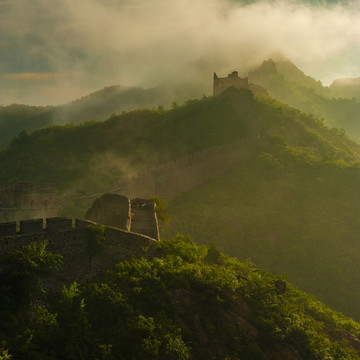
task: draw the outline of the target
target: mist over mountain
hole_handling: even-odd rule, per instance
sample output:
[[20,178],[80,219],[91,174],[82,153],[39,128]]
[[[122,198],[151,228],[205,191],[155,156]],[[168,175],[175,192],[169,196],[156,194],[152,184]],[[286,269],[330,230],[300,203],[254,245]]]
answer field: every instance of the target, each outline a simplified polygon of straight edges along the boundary
[[303,112],[311,113],[324,120],[329,126],[344,129],[353,139],[360,140],[360,124],[359,120],[360,108],[360,102],[355,98],[357,89],[353,87],[348,93],[351,98],[337,97],[342,94],[336,90],[334,86],[324,87],[320,81],[306,75],[293,64],[290,60],[286,59],[275,61],[270,59],[263,62],[262,65],[249,72],[249,80],[264,86],[268,90],[269,94],[284,103],[302,110]]
[[[9,197],[18,196],[5,190],[20,182],[38,183],[35,189],[54,188],[52,209],[61,217],[44,229],[40,220],[0,224],[0,360],[148,359],[293,360],[351,360],[360,359],[360,241],[360,46],[360,6],[358,0],[76,0],[1,0],[0,5],[0,169],[0,215],[9,222]],[[51,234],[59,222],[70,225],[83,217],[95,199],[106,192],[127,204],[125,230],[79,220],[71,230],[72,248],[63,249],[69,240],[62,226]],[[161,240],[145,238],[146,247],[131,240],[144,236],[136,233],[146,219],[157,230],[160,225]],[[137,198],[135,204],[151,204],[151,218],[132,211],[127,198]],[[51,249],[61,248],[62,255],[47,251],[48,240]],[[60,266],[71,264],[65,276]],[[31,192],[24,202],[32,205]]]
[[93,92],[105,85],[120,84],[132,87],[153,88],[166,81],[177,82],[184,78],[205,79],[210,69],[204,69],[204,63],[209,63],[211,72],[225,73],[234,68],[245,73],[252,67],[271,56],[274,51],[279,51],[287,55],[307,73],[329,85],[335,78],[356,76],[360,73],[358,45],[360,30],[358,22],[359,10],[357,1],[290,1],[286,0],[268,1],[189,0],[181,2],[160,0],[145,1],[141,0],[81,0],[76,2],[53,0],[33,0],[30,5],[26,0],[4,0],[0,9],[0,52],[5,55],[0,60],[1,91],[0,104],[23,103],[33,105],[59,105]]
[[329,88],[331,89],[332,93],[338,97],[355,98],[359,101],[360,97],[360,79],[359,77],[357,78],[342,78],[334,80],[331,84]]
[[110,86],[64,105],[56,106],[34,106],[14,104],[0,107],[0,148],[6,147],[14,137],[23,131],[30,132],[47,126],[67,124],[78,124],[87,121],[102,121],[108,118],[111,114],[143,108],[148,108],[169,107],[175,102],[185,102],[189,97],[201,97],[204,89],[197,84],[191,83],[185,84],[176,84],[172,86],[163,84],[155,88],[146,89],[140,88],[119,86]]

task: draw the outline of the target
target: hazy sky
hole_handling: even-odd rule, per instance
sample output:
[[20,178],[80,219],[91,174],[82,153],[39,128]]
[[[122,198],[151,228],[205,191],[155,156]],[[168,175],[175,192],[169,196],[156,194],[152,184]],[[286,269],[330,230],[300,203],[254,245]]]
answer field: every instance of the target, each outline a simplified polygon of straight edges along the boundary
[[360,1],[309,1],[269,0],[259,1],[211,0],[14,0],[0,0],[0,104],[20,103],[37,104],[57,104],[66,102],[106,86],[118,84],[151,87],[163,81],[185,81],[190,77],[211,82],[213,70],[221,76],[233,70],[243,71],[267,58],[275,51],[281,51],[306,73],[328,84],[336,77],[360,77]]

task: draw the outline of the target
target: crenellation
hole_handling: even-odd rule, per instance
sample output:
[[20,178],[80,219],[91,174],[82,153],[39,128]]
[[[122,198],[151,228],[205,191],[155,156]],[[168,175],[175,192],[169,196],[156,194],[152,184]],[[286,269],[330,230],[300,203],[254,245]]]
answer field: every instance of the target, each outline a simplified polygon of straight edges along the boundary
[[71,218],[61,217],[56,217],[52,218],[47,218],[46,221],[46,227],[47,231],[51,232],[56,231],[68,230],[72,228],[72,220]]
[[89,238],[89,226],[100,224],[84,219],[75,219],[73,227],[73,220],[69,218],[46,218],[46,228],[43,228],[43,219],[29,220],[22,220],[20,226],[22,231],[16,232],[16,222],[0,223],[0,257],[4,255],[10,254],[33,242],[49,241],[47,249],[53,253],[62,255],[64,264],[61,273],[64,278],[75,279],[83,279],[93,275],[100,271],[107,270],[120,261],[135,256],[139,256],[143,253],[144,249],[149,247],[156,243],[157,239],[145,235],[114,227],[104,225],[105,247],[101,253],[92,256],[90,261],[88,244]]
[[23,234],[30,234],[39,233],[43,231],[43,219],[31,219],[29,220],[21,220],[20,223],[20,233]]
[[10,222],[0,223],[0,238],[6,236],[12,236],[17,234],[17,229],[16,222],[14,221],[12,222]]

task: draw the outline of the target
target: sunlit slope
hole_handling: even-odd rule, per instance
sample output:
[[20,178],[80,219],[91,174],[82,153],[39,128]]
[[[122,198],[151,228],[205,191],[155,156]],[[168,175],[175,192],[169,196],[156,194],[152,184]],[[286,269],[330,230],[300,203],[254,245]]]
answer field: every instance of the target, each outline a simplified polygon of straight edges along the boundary
[[208,244],[213,242],[227,253],[243,260],[250,258],[259,266],[277,273],[286,272],[291,281],[305,291],[313,293],[322,300],[336,309],[356,318],[360,317],[358,302],[360,295],[360,265],[358,261],[360,254],[359,232],[360,192],[358,186],[360,178],[360,170],[356,168],[342,168],[335,166],[314,166],[295,159],[294,164],[280,165],[264,157],[253,158],[240,163],[230,171],[214,180],[208,182],[201,187],[169,201],[167,205],[171,210],[171,224],[163,229],[162,236],[168,236],[182,230],[202,243]]
[[[140,110],[111,117],[104,122],[90,122],[78,126],[70,125],[45,128],[28,135],[24,133],[15,138],[9,146],[0,153],[0,180],[21,180],[54,182],[63,188],[86,177],[97,176],[97,180],[101,180],[102,174],[105,178],[127,173],[130,168],[135,170],[155,164],[183,157],[207,148],[245,140],[253,152],[260,153],[272,146],[274,134],[284,136],[288,144],[304,152],[308,156],[327,161],[342,161],[348,163],[358,161],[360,155],[359,146],[351,141],[340,131],[330,130],[318,120],[270,99],[255,99],[251,92],[244,89],[230,89],[219,97],[190,101],[183,106],[167,111]],[[101,171],[110,167],[116,174]],[[111,164],[105,160],[109,157],[114,160]]]
[[[243,91],[238,94],[239,102],[249,109],[239,114],[232,105],[229,97],[215,99],[209,98],[200,101],[189,101],[184,107],[177,107],[169,111],[161,111],[141,110],[111,117],[107,121],[87,123],[79,126],[70,125],[45,128],[29,135],[23,134],[14,139],[8,148],[0,154],[1,180],[19,180],[55,182],[61,187],[65,187],[86,177],[96,176],[96,181],[101,182],[111,175],[106,172],[116,171],[115,177],[132,170],[191,154],[208,147],[234,142],[247,136],[249,131],[248,125],[254,117],[258,106],[249,91]],[[106,162],[110,157],[113,161]]]
[[[360,254],[358,238],[360,227],[358,216],[360,200],[358,184],[360,183],[359,146],[347,138],[343,131],[327,128],[320,120],[267,98],[254,98],[250,91],[230,89],[218,97],[192,101],[168,111],[141,110],[111,117],[106,122],[48,128],[16,138],[6,150],[0,153],[1,180],[55,182],[60,195],[72,189],[72,200],[87,193],[106,192],[130,171],[138,171],[176,159],[180,159],[210,148],[241,142],[247,150],[247,156],[237,160],[230,170],[216,175],[181,196],[168,201],[171,212],[172,224],[163,236],[178,231],[191,233],[200,243],[214,242],[228,253],[244,259],[250,256],[259,266],[278,272],[287,272],[291,280],[303,289],[314,293],[328,304],[345,313],[360,318],[357,303],[360,291],[357,287],[360,271],[357,259]],[[170,180],[167,186],[171,188],[174,184]]]
[[259,67],[249,73],[249,81],[263,86],[268,90],[269,94],[284,103],[324,119],[328,125],[339,128],[343,128],[354,139],[360,139],[360,106],[359,99],[354,98],[355,94],[346,98],[333,87],[325,87],[318,81],[306,75],[288,60],[279,61],[275,62],[271,59],[266,61]]

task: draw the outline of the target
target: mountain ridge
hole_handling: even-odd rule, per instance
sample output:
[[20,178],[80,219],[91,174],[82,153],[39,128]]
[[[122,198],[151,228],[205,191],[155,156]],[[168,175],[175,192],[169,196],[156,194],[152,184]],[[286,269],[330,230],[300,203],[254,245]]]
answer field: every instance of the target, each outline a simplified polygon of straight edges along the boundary
[[[193,186],[174,198],[166,199],[173,215],[171,228],[162,230],[164,234],[178,231],[187,232],[201,243],[213,242],[232,256],[254,258],[258,266],[279,272],[288,272],[291,280],[327,303],[353,317],[359,317],[356,300],[359,296],[359,288],[350,285],[357,281],[357,266],[354,259],[360,251],[355,240],[359,230],[356,216],[360,202],[357,184],[360,180],[359,145],[349,139],[343,131],[328,128],[321,120],[267,97],[255,96],[248,90],[230,88],[219,96],[187,101],[183,106],[176,105],[170,110],[140,110],[112,116],[107,121],[45,128],[28,135],[24,134],[14,139],[9,147],[0,153],[1,179],[8,181],[44,181],[57,183],[60,198],[65,197],[60,215],[80,217],[87,208],[84,195],[112,190],[131,171],[141,175],[147,168],[153,169],[165,163],[185,158],[202,150],[246,140],[246,148],[250,155],[246,159],[236,158],[235,163],[220,172],[207,170],[211,176],[201,182],[193,182]],[[189,216],[189,209],[195,206],[202,215]],[[341,277],[338,268],[355,269],[346,273],[346,278]],[[172,173],[180,181],[183,173]],[[170,188],[176,181],[167,181]],[[334,285],[339,290],[333,295]],[[189,170],[188,176],[195,176]]]

